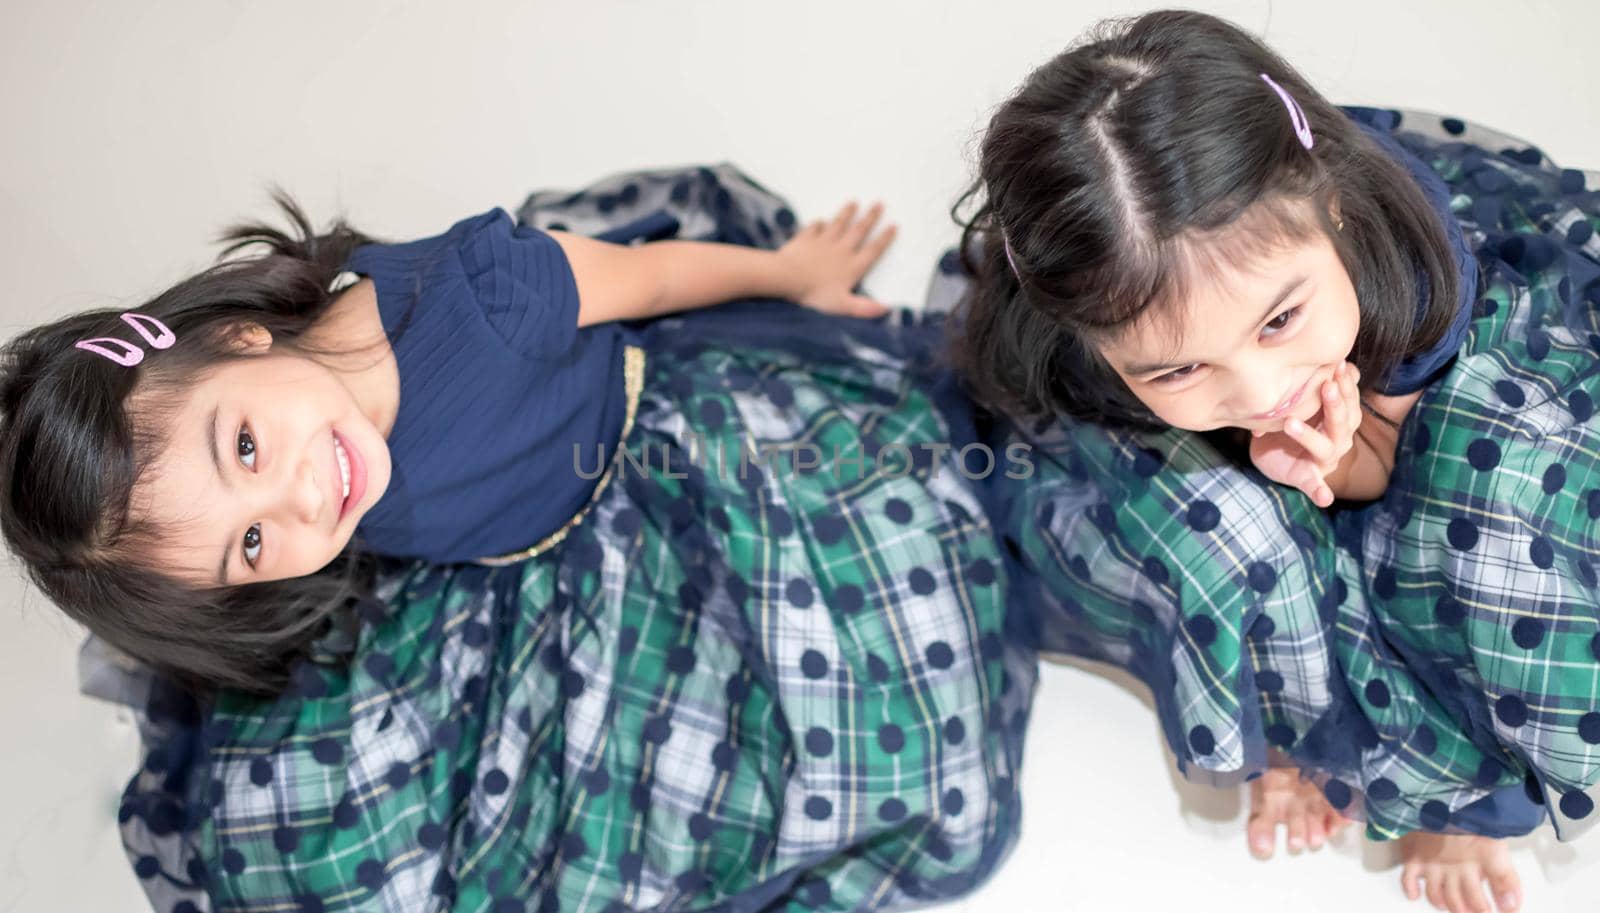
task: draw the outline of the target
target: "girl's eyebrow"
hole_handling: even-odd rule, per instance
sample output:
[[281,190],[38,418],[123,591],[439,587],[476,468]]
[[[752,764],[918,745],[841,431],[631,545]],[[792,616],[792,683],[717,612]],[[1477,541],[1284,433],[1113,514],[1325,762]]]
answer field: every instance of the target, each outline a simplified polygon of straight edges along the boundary
[[[1291,279],[1277,294],[1252,327],[1259,327],[1293,292],[1307,281],[1309,277],[1303,275]],[[1183,361],[1174,363],[1164,363],[1148,365],[1139,364],[1126,366],[1123,372],[1130,376],[1139,376],[1184,367],[1194,362]]]

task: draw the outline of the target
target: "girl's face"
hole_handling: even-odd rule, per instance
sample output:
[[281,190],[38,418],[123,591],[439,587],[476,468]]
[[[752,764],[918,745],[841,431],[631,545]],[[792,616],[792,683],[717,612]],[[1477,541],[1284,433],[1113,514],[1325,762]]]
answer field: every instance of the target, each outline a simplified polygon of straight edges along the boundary
[[1182,308],[1138,323],[1100,351],[1131,390],[1160,420],[1180,429],[1199,431],[1230,427],[1267,431],[1280,431],[1289,417],[1310,420],[1320,411],[1320,386],[1353,349],[1359,323],[1358,301],[1353,285],[1330,240],[1319,234],[1314,241],[1281,248],[1247,269],[1224,268],[1194,289]]
[[384,437],[337,374],[310,358],[257,348],[248,357],[225,363],[197,383],[172,421],[167,448],[141,486],[139,503],[171,530],[162,559],[184,579],[198,585],[235,585],[298,577],[316,572],[333,560],[350,540],[361,517],[380,498],[390,481],[391,463]]

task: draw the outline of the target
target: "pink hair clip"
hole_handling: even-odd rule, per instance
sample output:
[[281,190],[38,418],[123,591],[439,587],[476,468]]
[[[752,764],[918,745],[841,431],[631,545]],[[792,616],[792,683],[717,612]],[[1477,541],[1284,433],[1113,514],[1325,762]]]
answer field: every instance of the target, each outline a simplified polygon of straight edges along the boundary
[[[99,337],[77,341],[73,347],[100,355],[122,367],[133,367],[143,360],[145,353],[141,348],[124,340],[112,337]],[[119,316],[125,323],[129,324],[150,347],[159,350],[170,348],[177,341],[174,332],[158,319],[134,312],[125,312]]]
[[1311,129],[1302,109],[1289,93],[1275,82],[1265,73],[1260,73],[1261,77],[1280,97],[1288,109],[1293,127],[1298,138],[1302,145],[1308,150],[1312,149],[1314,140]]

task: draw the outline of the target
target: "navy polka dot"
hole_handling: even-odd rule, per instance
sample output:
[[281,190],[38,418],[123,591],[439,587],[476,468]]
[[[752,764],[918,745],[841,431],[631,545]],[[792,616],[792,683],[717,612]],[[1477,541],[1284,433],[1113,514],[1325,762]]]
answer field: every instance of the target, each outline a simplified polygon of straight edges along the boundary
[[1198,757],[1209,755],[1215,750],[1215,737],[1209,728],[1203,725],[1197,725],[1190,730],[1188,738],[1190,746]]
[[717,771],[726,772],[733,770],[737,765],[738,753],[734,746],[726,742],[718,742],[711,752],[711,758],[713,766]]
[[806,750],[811,754],[818,757],[825,757],[831,755],[834,747],[834,738],[828,730],[818,727],[812,727],[807,732],[804,739]]
[[892,823],[901,820],[907,813],[907,808],[904,802],[897,798],[890,798],[881,803],[878,809],[878,814],[881,820]]
[[636,881],[642,873],[643,863],[643,855],[635,852],[627,852],[620,855],[617,863],[619,875],[626,881]]
[[345,794],[335,806],[332,816],[334,825],[341,829],[348,829],[355,826],[359,820],[359,812],[351,795]]
[[1576,820],[1584,818],[1592,812],[1594,805],[1592,800],[1582,791],[1574,790],[1563,795],[1558,805],[1562,813],[1569,818]]
[[1439,597],[1435,604],[1434,613],[1436,619],[1442,624],[1453,626],[1461,624],[1464,620],[1466,615],[1465,607],[1448,593]]
[[1208,646],[1216,640],[1217,630],[1215,623],[1209,616],[1201,615],[1189,616],[1185,623],[1185,627],[1193,641],[1199,646],[1203,647]]
[[946,722],[944,728],[945,739],[952,745],[959,745],[964,741],[965,735],[965,726],[959,717],[950,717]]
[[1600,744],[1600,712],[1591,711],[1580,717],[1577,726],[1577,731],[1584,742],[1591,744]]
[[642,512],[630,507],[618,511],[612,519],[612,530],[623,538],[630,538],[641,529],[643,522]]
[[666,667],[670,672],[681,675],[686,675],[692,672],[696,664],[696,658],[694,648],[684,645],[678,645],[668,650],[666,658]]
[[1164,459],[1158,451],[1148,448],[1138,448],[1135,453],[1132,464],[1133,472],[1140,477],[1145,478],[1154,477],[1162,467]]
[[1418,725],[1411,735],[1410,744],[1415,751],[1423,755],[1430,755],[1437,749],[1437,736],[1432,727],[1424,723]]
[[1331,778],[1324,784],[1323,791],[1325,796],[1330,805],[1339,810],[1346,808],[1350,803],[1353,797],[1350,787],[1340,780]]
[[785,537],[793,533],[795,525],[790,513],[782,507],[772,507],[768,513],[768,523],[771,533],[778,537]]
[[246,870],[246,860],[243,854],[238,849],[229,848],[222,853],[222,867],[229,875],[240,875]]
[[1594,402],[1588,393],[1582,390],[1575,390],[1568,397],[1568,408],[1577,422],[1587,422],[1594,414]]
[[510,783],[508,775],[498,768],[493,768],[483,777],[483,784],[485,791],[491,795],[498,795],[504,793],[509,787]]
[[274,772],[272,764],[267,759],[257,758],[250,763],[249,774],[251,782],[258,787],[266,786],[272,782]]
[[1220,510],[1211,502],[1207,500],[1197,500],[1190,505],[1187,514],[1187,520],[1191,528],[1199,532],[1208,532],[1216,528],[1220,522],[1221,517]]
[[691,838],[699,843],[709,839],[713,834],[715,829],[709,817],[703,813],[696,813],[689,818],[688,827]]
[[885,682],[891,677],[891,670],[888,664],[881,658],[875,654],[869,654],[867,658],[867,669],[870,678],[877,682]]
[[819,796],[811,796],[805,802],[803,808],[806,815],[813,820],[825,820],[832,815],[832,803],[826,798]]
[[986,559],[980,559],[973,562],[968,569],[968,575],[972,582],[980,586],[987,586],[993,584],[996,579],[996,571],[993,563]]
[[1266,727],[1264,734],[1270,744],[1286,749],[1292,746],[1296,738],[1293,728],[1286,724],[1278,723]]
[[462,626],[462,640],[468,646],[474,648],[481,648],[489,641],[489,632],[487,626],[475,620],[469,620]]
[[1537,568],[1548,569],[1554,564],[1554,549],[1550,540],[1542,536],[1535,536],[1530,544],[1529,551],[1530,560]]
[[297,830],[291,827],[281,826],[273,829],[272,834],[273,845],[278,852],[287,854],[293,852],[299,844],[299,834]]
[[1450,810],[1446,804],[1437,800],[1431,800],[1424,803],[1420,811],[1420,822],[1426,830],[1442,831],[1449,824]]
[[1489,471],[1499,464],[1501,456],[1500,449],[1494,441],[1484,438],[1479,438],[1467,446],[1467,456],[1470,464],[1479,471]]
[[1565,485],[1567,478],[1566,468],[1558,462],[1547,467],[1542,480],[1542,489],[1547,495],[1559,492]]
[[847,531],[846,521],[838,515],[826,515],[813,519],[812,530],[814,536],[821,544],[830,546],[835,544],[843,538]]
[[1527,348],[1530,357],[1537,361],[1542,360],[1548,356],[1551,345],[1550,336],[1541,329],[1534,329],[1528,334]]
[[835,608],[844,613],[851,614],[859,611],[864,605],[864,595],[860,587],[853,584],[842,584],[834,592],[832,601]]
[[664,715],[655,715],[646,720],[642,728],[642,736],[645,741],[657,745],[665,743],[670,738],[671,728],[670,720]]
[[1600,584],[1600,580],[1597,576],[1593,566],[1589,561],[1581,557],[1574,556],[1570,559],[1575,572],[1585,585],[1592,588]]
[[1249,629],[1248,634],[1252,639],[1263,641],[1272,637],[1276,630],[1276,624],[1270,616],[1264,613],[1256,617]]
[[952,788],[946,791],[941,801],[941,807],[945,814],[951,816],[958,816],[964,808],[964,796],[960,789]]
[[1377,708],[1387,708],[1391,701],[1391,693],[1385,682],[1379,679],[1373,679],[1368,681],[1364,689],[1364,694],[1368,703]]
[[929,595],[935,592],[937,588],[936,581],[933,575],[923,568],[915,568],[910,573],[909,578],[910,590],[919,595]]
[[1525,402],[1525,397],[1520,387],[1514,381],[1502,379],[1496,382],[1494,386],[1496,393],[1504,403],[1514,408],[1521,407]]
[[330,738],[321,738],[312,744],[312,756],[318,762],[327,765],[339,764],[343,758],[343,750],[340,743]]
[[1260,593],[1268,593],[1273,589],[1277,581],[1277,572],[1269,565],[1264,562],[1253,562],[1248,566],[1247,576],[1250,587]]
[[1285,684],[1284,680],[1280,674],[1271,670],[1263,670],[1256,673],[1255,679],[1257,687],[1262,691],[1268,693],[1275,693],[1283,690]]
[[602,768],[595,768],[582,775],[584,788],[593,796],[603,795],[609,788],[611,779],[607,771]]
[[1569,227],[1566,237],[1567,243],[1575,247],[1585,245],[1594,233],[1592,224],[1586,220],[1577,220]]
[[1495,712],[1498,719],[1505,725],[1513,728],[1522,726],[1528,719],[1528,707],[1522,699],[1514,695],[1504,695],[1495,702]]
[[1389,801],[1399,796],[1399,790],[1395,783],[1385,778],[1379,777],[1372,780],[1367,786],[1367,795],[1372,799],[1379,801]]
[[1170,573],[1166,565],[1159,559],[1153,556],[1147,556],[1142,563],[1142,570],[1146,577],[1157,585],[1164,585],[1170,580]]
[[1447,537],[1451,545],[1459,550],[1466,551],[1471,549],[1476,545],[1478,538],[1478,529],[1469,519],[1458,517],[1449,521],[1447,528]]
[[1474,785],[1485,788],[1492,787],[1496,785],[1505,772],[1505,768],[1492,758],[1482,758],[1474,778]]
[[1460,119],[1452,117],[1446,117],[1441,119],[1441,127],[1450,134],[1458,136],[1465,132],[1465,123]]
[[160,872],[161,868],[159,860],[154,857],[148,856],[143,856],[136,862],[134,867],[136,876],[142,879],[147,879],[152,878]]
[[942,641],[936,641],[925,649],[925,657],[928,665],[935,669],[942,670],[950,668],[954,661],[954,652],[948,644]]
[[900,727],[891,723],[878,728],[878,741],[881,748],[886,752],[892,754],[899,752],[905,746],[905,736]]
[[1565,194],[1576,194],[1584,191],[1586,175],[1583,171],[1576,169],[1563,169],[1558,180],[1558,189]]
[[408,764],[398,762],[391,765],[386,774],[385,779],[390,788],[394,790],[401,790],[409,783],[412,773]]
[[1512,627],[1512,634],[1514,642],[1521,648],[1529,650],[1533,649],[1541,643],[1545,634],[1545,626],[1540,620],[1529,617],[1524,617],[1517,620]]
[[630,655],[637,646],[639,633],[636,627],[629,625],[623,627],[620,632],[618,645],[619,653],[624,656]]
[[801,655],[800,666],[803,674],[809,679],[820,679],[828,674],[828,663],[825,657],[818,650],[808,649]]
[[806,580],[797,578],[790,581],[785,588],[785,596],[789,603],[798,608],[804,609],[810,607],[814,601],[814,590]]
[[913,518],[913,510],[907,502],[899,498],[890,498],[885,505],[885,514],[893,522],[903,525],[909,523]]
[[[586,681],[583,675],[575,670],[569,669],[562,673],[560,681],[560,689],[563,697],[569,700],[577,699],[585,689]],[[692,668],[693,654],[690,650],[690,664]],[[669,664],[671,659],[669,653]]]
[[363,886],[371,890],[376,890],[381,888],[386,878],[385,865],[377,859],[366,859],[356,867],[356,880]]
[[819,878],[813,878],[804,884],[801,889],[803,904],[812,909],[818,909],[826,905],[832,899],[831,890],[827,882]]
[[1393,598],[1397,592],[1397,580],[1396,571],[1393,566],[1385,564],[1380,566],[1374,575],[1373,588],[1375,595],[1385,599]]

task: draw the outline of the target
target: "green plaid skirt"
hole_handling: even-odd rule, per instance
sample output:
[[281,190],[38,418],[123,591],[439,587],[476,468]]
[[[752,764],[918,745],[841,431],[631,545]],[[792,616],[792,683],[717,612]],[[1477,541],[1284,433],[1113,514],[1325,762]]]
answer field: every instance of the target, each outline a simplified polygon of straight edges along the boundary
[[1199,437],[1181,432],[1136,435],[1065,422],[1040,431],[1038,478],[1009,488],[1002,531],[1022,555],[1036,644],[1125,666],[1151,686],[1167,740],[1187,777],[1221,785],[1251,778],[1271,764],[1294,763],[1319,781],[1330,801],[1383,839],[1416,829],[1506,835],[1526,832],[1547,818],[1566,839],[1595,822],[1593,794],[1600,775],[1600,536],[1600,238],[1600,175],[1558,167],[1530,145],[1476,124],[1417,112],[1382,112],[1380,123],[1439,174],[1483,273],[1471,331],[1454,367],[1427,390],[1404,424],[1390,487],[1381,502],[1329,516],[1296,492],[1233,463]]
[[[135,867],[162,913],[328,911],[657,911],[884,910],[964,894],[991,873],[1015,840],[1020,808],[1015,782],[1035,672],[1033,653],[1002,636],[1009,583],[987,514],[949,447],[975,440],[965,409],[935,358],[941,331],[904,315],[885,321],[835,320],[777,302],[750,302],[635,328],[645,360],[636,417],[597,501],[559,545],[506,567],[400,566],[387,576],[351,643],[330,635],[323,660],[300,667],[291,690],[273,702],[227,694],[205,718],[173,712],[158,688],[135,695],[147,712],[147,765],[125,794],[122,831]],[[720,240],[775,245],[795,224],[781,202],[729,167],[623,175],[575,195],[534,196],[520,218],[590,232],[634,222]]]

